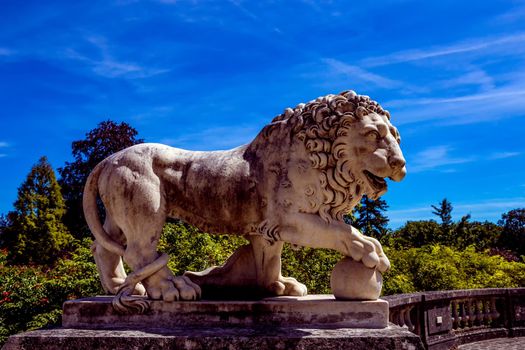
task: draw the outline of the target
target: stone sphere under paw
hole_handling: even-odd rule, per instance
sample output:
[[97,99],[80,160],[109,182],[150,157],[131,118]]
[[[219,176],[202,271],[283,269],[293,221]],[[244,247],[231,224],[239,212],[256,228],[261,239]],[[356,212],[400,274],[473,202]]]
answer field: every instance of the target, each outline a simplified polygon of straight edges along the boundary
[[336,299],[345,300],[375,300],[379,298],[381,292],[383,281],[381,273],[375,269],[366,267],[363,263],[355,261],[347,257],[338,262],[335,266],[332,272],[330,282],[331,289]]

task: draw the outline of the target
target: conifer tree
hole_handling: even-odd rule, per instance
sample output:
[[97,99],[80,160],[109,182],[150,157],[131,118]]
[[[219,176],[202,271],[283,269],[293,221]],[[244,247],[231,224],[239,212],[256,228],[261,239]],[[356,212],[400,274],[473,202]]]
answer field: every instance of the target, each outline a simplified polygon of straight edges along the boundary
[[453,209],[451,202],[450,203],[445,197],[437,206],[433,205],[430,206],[434,209],[432,213],[440,218],[441,222],[441,236],[437,241],[446,242],[450,242],[451,238],[455,240],[455,237],[451,237],[452,233],[453,223],[451,214]]
[[8,258],[13,263],[35,263],[42,264],[52,262],[58,258],[61,252],[73,239],[62,221],[66,209],[54,171],[48,162],[46,157],[42,157],[33,167],[27,177],[18,190],[18,197],[14,204],[14,210],[8,214],[8,221],[10,225],[4,232],[4,244],[8,250]]
[[354,218],[352,221],[352,225],[358,229],[364,234],[379,239],[384,239],[390,231],[387,226],[389,221],[388,217],[384,213],[388,208],[386,201],[380,198],[376,200],[372,200],[366,196],[363,196],[359,205],[354,209]]

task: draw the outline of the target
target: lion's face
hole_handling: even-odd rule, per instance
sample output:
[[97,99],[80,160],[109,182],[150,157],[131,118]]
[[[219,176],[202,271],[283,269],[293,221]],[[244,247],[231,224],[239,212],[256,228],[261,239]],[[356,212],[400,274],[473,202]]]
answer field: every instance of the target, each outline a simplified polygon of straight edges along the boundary
[[351,133],[350,138],[351,142],[350,147],[356,161],[354,164],[354,175],[358,183],[364,186],[363,193],[372,199],[376,199],[387,191],[387,184],[385,180],[387,177],[395,181],[400,181],[405,177],[406,173],[405,160],[399,146],[400,142],[400,137],[398,131],[390,122],[386,116],[375,113],[370,113],[359,118]]

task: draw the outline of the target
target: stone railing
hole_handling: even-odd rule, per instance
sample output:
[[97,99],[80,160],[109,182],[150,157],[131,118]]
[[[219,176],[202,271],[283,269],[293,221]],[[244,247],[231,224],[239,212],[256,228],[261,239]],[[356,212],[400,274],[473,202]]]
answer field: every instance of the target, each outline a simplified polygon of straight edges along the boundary
[[425,346],[429,349],[450,349],[462,344],[487,339],[501,337],[525,336],[525,288],[482,289],[426,292],[395,295],[384,297],[390,304],[390,322],[405,328],[420,336]]

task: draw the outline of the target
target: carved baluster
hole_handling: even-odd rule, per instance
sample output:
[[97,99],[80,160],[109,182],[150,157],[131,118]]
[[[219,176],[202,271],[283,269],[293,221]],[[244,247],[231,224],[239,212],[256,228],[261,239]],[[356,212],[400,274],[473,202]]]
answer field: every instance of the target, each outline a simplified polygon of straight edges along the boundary
[[414,330],[414,326],[412,322],[411,321],[411,314],[412,306],[410,306],[406,308],[406,310],[404,320],[404,322],[410,332]]
[[471,314],[472,316],[471,307],[471,299],[467,299],[464,303],[464,309],[465,313],[464,322],[465,327],[471,327],[472,325],[472,321]]
[[406,325],[405,321],[406,317],[405,315],[406,313],[406,307],[404,307],[400,309],[399,318],[400,325],[401,327],[405,327]]
[[400,314],[399,309],[397,309],[393,311],[390,317],[391,317],[391,322],[399,326],[400,326],[400,322],[399,315]]
[[477,326],[482,325],[483,323],[483,316],[482,312],[483,302],[479,300],[476,300],[475,305],[475,321]]
[[465,328],[465,321],[466,317],[465,312],[465,302],[464,300],[460,300],[459,302],[458,300],[459,308],[458,327],[461,328]]
[[491,298],[491,302],[490,306],[491,312],[491,317],[494,321],[498,319],[500,315],[498,311],[497,312],[496,303],[496,298],[492,297],[494,298]]
[[491,322],[490,312],[489,307],[489,300],[485,299],[484,298],[483,303],[484,319],[484,323],[485,325],[489,325]]
[[394,324],[398,324],[395,322],[396,310],[394,309],[390,309],[389,312],[389,321]]
[[456,300],[453,300],[451,301],[452,315],[453,329],[457,329],[459,327],[458,304]]

